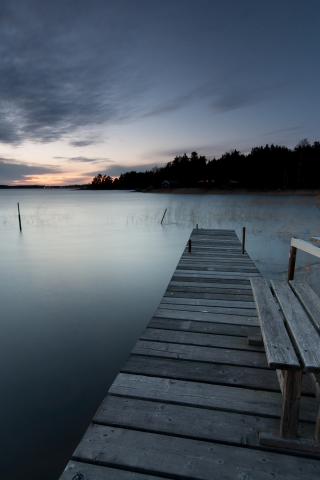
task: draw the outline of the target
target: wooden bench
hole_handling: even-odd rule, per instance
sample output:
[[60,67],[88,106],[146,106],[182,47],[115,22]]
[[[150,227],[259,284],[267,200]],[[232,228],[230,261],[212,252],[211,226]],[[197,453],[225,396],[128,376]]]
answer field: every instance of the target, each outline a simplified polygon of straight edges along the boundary
[[260,432],[260,444],[286,447],[311,451],[320,453],[320,408],[318,411],[315,434],[315,440],[298,439],[298,424],[303,370],[310,375],[315,387],[315,393],[319,395],[320,353],[320,336],[317,327],[320,316],[320,301],[313,291],[303,282],[290,282],[290,287],[286,281],[271,281],[271,287],[274,293],[274,299],[266,279],[254,278],[251,282],[269,367],[276,370],[282,393],[282,408],[280,426],[280,435]]

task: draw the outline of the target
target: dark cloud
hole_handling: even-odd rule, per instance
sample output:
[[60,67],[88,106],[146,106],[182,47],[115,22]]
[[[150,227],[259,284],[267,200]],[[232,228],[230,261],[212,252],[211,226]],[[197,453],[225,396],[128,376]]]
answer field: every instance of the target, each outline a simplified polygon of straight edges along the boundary
[[24,181],[26,180],[25,176],[32,175],[39,175],[56,174],[60,172],[59,167],[48,165],[43,165],[41,166],[18,161],[11,159],[0,157],[0,183],[10,183],[14,181]]
[[56,156],[52,158],[59,159],[65,159],[69,161],[67,162],[86,163],[97,163],[101,162],[108,163],[114,163],[114,161],[108,158],[98,158],[100,157],[94,158],[89,158],[81,156],[75,157],[66,157]]
[[[49,142],[74,133],[84,128],[89,129],[102,125],[126,121],[134,116],[138,106],[138,100],[145,92],[148,86],[143,70],[130,59],[130,40],[135,28],[126,14],[117,8],[115,2],[104,2],[96,1],[94,8],[83,2],[48,1],[45,5],[41,1],[25,0],[14,0],[2,4],[0,15],[0,42],[1,48],[0,79],[0,142],[15,144],[25,140]],[[97,142],[97,139],[76,138],[70,142],[74,146],[86,146]],[[128,2],[122,1],[124,7]],[[127,34],[123,35],[127,27]]]
[[[95,0],[91,3],[83,0],[2,0],[0,6],[0,143],[17,144],[27,140],[47,143],[64,137],[72,147],[84,147],[98,143],[100,127],[152,116],[167,115],[201,98],[211,106],[213,112],[219,114],[259,103],[281,93],[285,90],[272,86],[286,79],[297,81],[298,75],[313,77],[316,66],[314,59],[318,50],[316,13],[312,15],[315,3],[297,8],[299,3],[287,0],[255,6],[248,0],[243,3],[232,0],[225,2],[194,1],[174,2],[167,0],[107,0]],[[304,56],[297,56],[296,51],[300,48],[303,28],[314,33],[312,44]],[[295,25],[302,29],[298,33]]]
[[295,126],[297,127],[292,127],[279,129],[265,134],[265,136],[276,135],[276,134],[289,133],[295,133],[300,131],[304,129],[304,127],[302,126]]
[[246,86],[242,86],[242,81],[243,67],[232,69],[226,73],[220,74],[219,78],[205,83],[201,86],[183,94],[166,100],[155,106],[148,112],[142,115],[144,117],[158,116],[167,114],[182,108],[188,105],[196,100],[203,99],[210,102],[210,107],[215,114],[219,114],[238,109],[254,105],[275,96],[279,95],[292,86],[292,82],[286,82],[270,85],[261,83],[261,84],[250,85],[250,81]]
[[84,147],[97,144],[98,142],[99,144],[99,140],[97,139],[93,140],[93,139],[91,140],[78,140],[70,141],[69,144],[70,145],[74,147]]

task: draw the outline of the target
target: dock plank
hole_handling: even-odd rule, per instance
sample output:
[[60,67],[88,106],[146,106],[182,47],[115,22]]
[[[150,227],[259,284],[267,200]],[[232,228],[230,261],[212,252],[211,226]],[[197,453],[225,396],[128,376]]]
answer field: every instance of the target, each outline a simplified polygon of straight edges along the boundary
[[184,320],[189,320],[206,322],[223,323],[239,325],[260,326],[257,316],[244,316],[225,314],[221,314],[215,313],[214,315],[211,313],[193,311],[182,311],[170,309],[164,309],[160,308],[155,312],[154,317],[166,318],[170,318]]
[[266,357],[264,352],[253,352],[238,350],[210,347],[206,347],[190,345],[179,344],[160,342],[155,342],[143,340],[139,340],[136,344],[132,351],[133,354],[157,357],[172,358],[187,360],[199,361],[213,363],[218,363],[228,365],[234,365],[249,366],[255,368],[268,368]]
[[250,351],[264,352],[264,347],[260,346],[248,345],[247,339],[244,337],[221,335],[212,334],[176,331],[151,328],[147,328],[140,337],[140,340],[144,340],[162,342],[190,345],[195,345],[208,347],[225,348]]
[[91,424],[73,455],[74,459],[113,467],[130,469],[136,472],[185,479],[210,480],[221,480],[250,479],[269,480],[276,475],[279,480],[287,479],[298,480],[306,478],[306,471],[310,480],[318,479],[320,475],[320,465],[319,461],[252,449],[163,435],[100,425]]
[[164,304],[184,305],[201,306],[222,307],[226,307],[246,309],[253,309],[256,314],[256,310],[254,301],[249,302],[245,301],[233,300],[220,300],[213,299],[199,298],[193,297],[193,295],[189,293],[189,297],[176,297],[169,295],[165,295],[163,299],[160,303],[160,305]]
[[[207,410],[194,407],[177,405],[127,398],[114,397],[109,395],[104,400],[94,418],[93,423],[124,428],[129,428],[152,433],[160,433],[201,440],[207,440],[241,446],[246,445],[261,449],[259,442],[259,429],[265,433],[272,433],[278,426],[278,419],[220,411],[211,411],[209,416]],[[301,423],[299,432],[302,437],[310,437],[313,433],[312,426],[306,423]]]
[[252,336],[258,336],[260,333],[260,327],[256,326],[238,325],[231,324],[211,323],[198,321],[170,319],[165,318],[153,317],[147,326],[150,328],[161,328],[167,330],[188,331],[192,332],[225,335],[232,335],[245,337]]
[[[252,415],[260,415],[280,419],[282,402],[282,395],[279,393],[247,389],[239,387],[219,385],[213,385],[201,383],[162,378],[120,373],[109,390],[110,395],[123,396],[133,398],[153,400],[181,405],[196,405],[199,407],[232,412],[246,413]],[[309,397],[301,397],[300,420],[313,423],[316,419],[316,413],[317,399]]]
[[220,314],[233,315],[244,316],[257,317],[257,313],[256,313],[255,309],[241,308],[216,307],[212,307],[207,305],[203,306],[199,305],[185,305],[166,303],[161,302],[159,306],[161,310],[169,309],[170,310],[198,312],[207,313]]
[[[125,364],[121,369],[121,373],[130,373],[138,375],[143,375],[155,377],[194,381],[198,382],[241,387],[268,391],[272,391],[280,393],[279,381],[275,372],[270,370],[265,370],[262,375],[259,369],[234,365],[224,365],[193,361],[186,361],[179,359],[172,359],[131,355]],[[314,391],[307,375],[303,375],[302,394],[315,398]]]
[[[78,472],[86,475],[87,480],[159,480],[159,477],[151,475],[138,473],[117,468],[112,468],[105,466],[100,466],[88,463],[81,462],[75,461],[70,461],[64,471],[59,480],[71,480]],[[174,480],[170,479],[168,476],[169,480]]]

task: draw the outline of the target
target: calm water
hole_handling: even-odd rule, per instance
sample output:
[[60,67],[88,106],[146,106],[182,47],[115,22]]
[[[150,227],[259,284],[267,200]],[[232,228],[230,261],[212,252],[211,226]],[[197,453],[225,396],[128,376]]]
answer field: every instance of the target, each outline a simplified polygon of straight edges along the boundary
[[[285,278],[291,235],[306,239],[311,235],[320,235],[320,214],[317,204],[319,198],[302,196],[158,195],[123,192],[93,192],[66,190],[0,191],[1,269],[0,285],[1,299],[0,344],[1,368],[1,402],[0,417],[2,438],[1,479],[57,480],[115,377],[158,305],[193,227],[197,222],[200,228],[233,228],[240,237],[242,225],[247,227],[246,249],[266,278]],[[306,279],[320,295],[319,264],[316,258],[298,252],[296,278]],[[23,230],[19,233],[16,202],[20,202]],[[169,209],[162,227],[160,221],[165,208]]]

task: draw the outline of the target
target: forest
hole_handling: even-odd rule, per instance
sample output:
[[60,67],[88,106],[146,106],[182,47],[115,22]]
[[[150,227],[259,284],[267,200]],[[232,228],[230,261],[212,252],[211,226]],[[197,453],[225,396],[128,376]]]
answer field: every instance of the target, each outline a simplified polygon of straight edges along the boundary
[[155,167],[151,170],[144,172],[133,171],[122,174],[113,180],[110,176],[97,175],[89,186],[90,189],[116,189],[147,190],[161,188],[163,181],[178,181],[181,188],[192,188],[196,187],[208,189],[219,188],[243,188],[255,190],[320,189],[320,142],[316,141],[311,145],[305,138],[292,150],[284,146],[268,145],[253,148],[249,154],[245,155],[236,150],[232,150],[223,154],[220,158],[209,160],[193,151],[190,156],[185,153],[176,157],[161,168]]

